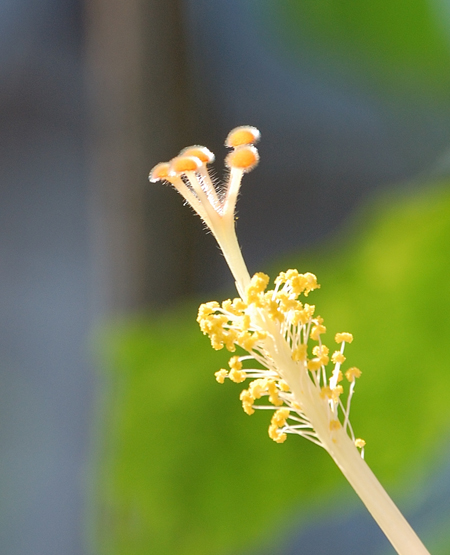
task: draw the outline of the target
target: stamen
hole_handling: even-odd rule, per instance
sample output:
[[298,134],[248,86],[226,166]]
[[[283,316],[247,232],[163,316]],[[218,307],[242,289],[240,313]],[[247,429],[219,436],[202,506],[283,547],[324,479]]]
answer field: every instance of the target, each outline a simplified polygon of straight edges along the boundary
[[337,333],[335,336],[335,340],[338,344],[343,342],[344,341],[348,343],[351,343],[353,340],[353,336],[351,333],[345,332],[340,332],[342,333]]

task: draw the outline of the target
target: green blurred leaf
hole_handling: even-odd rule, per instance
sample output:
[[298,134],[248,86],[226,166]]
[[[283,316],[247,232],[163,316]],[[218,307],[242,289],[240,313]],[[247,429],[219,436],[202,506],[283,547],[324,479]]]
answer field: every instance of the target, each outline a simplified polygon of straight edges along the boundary
[[[306,517],[321,500],[331,499],[338,490],[351,491],[325,451],[294,436],[280,446],[266,436],[270,415],[258,413],[250,417],[243,413],[238,397],[242,388],[229,382],[218,386],[212,373],[226,364],[229,354],[213,351],[195,323],[196,306],[190,304],[152,321],[144,318],[108,329],[102,341],[103,357],[111,384],[105,419],[105,443],[100,461],[98,490],[99,536],[103,554],[114,555],[174,555],[217,555],[236,552],[281,532],[299,511]],[[385,485],[412,479],[429,472],[429,464],[449,435],[450,413],[447,400],[450,377],[447,346],[450,335],[450,190],[447,183],[407,196],[401,194],[386,196],[366,211],[348,229],[346,234],[325,250],[300,257],[294,256],[277,265],[277,270],[292,267],[316,273],[323,288],[310,295],[327,324],[329,345],[336,331],[352,331],[356,340],[345,350],[349,364],[363,369],[352,408],[352,421],[356,434],[368,440],[366,459]]]
[[115,391],[110,401],[107,426],[108,445],[103,454],[100,474],[101,524],[100,536],[106,553],[148,554],[210,554],[226,552],[231,547],[242,547],[259,538],[264,527],[270,527],[297,501],[302,491],[302,503],[325,491],[340,478],[324,453],[305,442],[289,442],[282,451],[267,436],[268,418],[250,418],[242,412],[239,399],[239,387],[230,383],[220,387],[215,381],[213,373],[220,365],[225,365],[230,355],[214,352],[196,324],[196,307],[191,307],[152,323],[144,321],[126,324],[124,328],[108,333],[108,366],[116,371],[113,377]]
[[424,91],[448,95],[450,80],[450,24],[444,10],[439,7],[439,2],[426,0],[372,0],[368,3],[357,0],[280,0],[269,3],[271,16],[270,26],[293,50],[303,57],[314,50],[330,66],[336,65],[342,69],[356,71],[360,74],[370,76],[374,83],[386,87]]

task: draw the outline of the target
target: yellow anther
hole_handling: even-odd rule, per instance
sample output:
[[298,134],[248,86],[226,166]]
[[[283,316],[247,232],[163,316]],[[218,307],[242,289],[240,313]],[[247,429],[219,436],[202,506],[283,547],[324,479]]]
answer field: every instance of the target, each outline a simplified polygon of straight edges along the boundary
[[225,146],[233,148],[243,145],[253,144],[257,142],[260,137],[260,133],[258,129],[254,127],[250,126],[241,126],[232,130],[228,135],[225,142]]
[[339,351],[335,351],[332,356],[332,361],[334,364],[338,363],[342,364],[346,359],[346,357]]
[[288,384],[283,380],[279,380],[278,385],[279,383],[280,388],[283,392],[287,392],[290,391],[290,388]]
[[[308,315],[308,319],[313,317],[315,310],[315,305],[310,305],[306,303],[305,303],[303,311]],[[323,322],[318,322],[321,323]]]
[[340,429],[341,427],[341,425],[339,421],[337,420],[331,420],[330,423],[329,428],[330,426],[330,431],[335,431]]
[[303,344],[301,344],[293,350],[292,355],[292,359],[295,361],[305,361],[307,356],[307,345]]
[[343,379],[343,375],[341,371],[339,371],[338,374],[337,379],[337,383],[341,382]]
[[290,411],[288,408],[282,408],[284,409],[279,409],[275,412],[277,413],[283,418],[286,420],[289,417]]
[[296,295],[300,295],[304,291],[307,284],[307,279],[304,274],[299,274],[297,270],[288,270],[285,275],[286,279],[286,283],[289,283],[293,291]]
[[225,311],[230,312],[232,312],[233,308],[233,307],[231,299],[227,299],[222,302],[222,307]]
[[211,345],[214,350],[222,350],[224,346],[224,343],[220,340],[214,336],[211,336],[210,341],[211,339]]
[[228,316],[213,314],[199,320],[200,327],[203,333],[209,335],[212,347],[216,350],[221,350],[224,346],[231,352],[235,352],[235,341],[237,343],[238,335],[235,329],[224,329],[224,324],[226,324],[228,320]]
[[355,379],[360,377],[362,373],[358,368],[354,367],[352,367],[345,372],[345,375],[348,381],[351,382],[355,381]]
[[199,315],[197,320],[203,333],[209,335],[213,347],[217,350],[221,349],[225,343],[229,350],[234,351],[235,349],[233,344],[237,336],[236,330],[225,330],[223,326],[227,323],[228,317],[224,315],[210,313],[213,309],[206,305],[202,305],[199,310]]
[[206,147],[197,145],[194,145],[189,147],[184,148],[179,154],[179,156],[192,156],[200,159],[202,163],[207,164],[213,162],[215,158],[214,154]]
[[186,172],[194,172],[198,170],[202,165],[202,161],[198,158],[194,156],[179,156],[171,159],[170,165],[169,176],[179,175]]
[[241,298],[237,298],[233,299],[232,305],[236,311],[242,311],[249,307],[247,305]]
[[224,343],[220,342],[213,337],[210,338],[211,342],[211,345],[214,350],[219,350],[223,349],[223,344]]
[[276,285],[281,285],[286,282],[286,273],[284,272],[280,272],[278,276],[276,277],[274,281]]
[[362,438],[357,438],[354,443],[357,448],[363,448],[366,444],[365,440],[361,439]]
[[278,390],[274,389],[276,390],[272,392],[271,393],[269,397],[269,402],[276,406],[279,406],[283,405],[283,401],[279,396]]
[[304,278],[306,279],[306,283],[304,291],[304,296],[308,296],[309,292],[310,292],[316,289],[320,288],[320,286],[317,282],[317,278],[314,274],[307,272],[308,273],[304,274]]
[[223,384],[225,379],[228,375],[228,374],[227,370],[223,369],[218,370],[220,371],[215,372],[215,375],[217,382]]
[[280,311],[279,306],[276,300],[272,300],[270,297],[272,296],[272,292],[268,292],[264,299],[264,304],[269,316],[273,320],[277,320],[283,322],[286,316]]
[[220,307],[219,303],[215,301],[211,301],[211,302],[201,304],[199,307],[198,313],[197,322],[199,322],[215,312]]
[[290,320],[292,324],[292,325],[296,325],[300,322],[302,324],[307,323],[302,321],[303,320],[303,316],[302,312],[303,312],[300,308],[299,310],[295,310],[291,316]]
[[246,372],[242,370],[242,363],[236,355],[229,360],[229,364],[231,369],[229,373],[229,377],[232,381],[236,383],[240,383],[244,381],[247,377]]
[[243,312],[243,311],[246,307],[246,305],[240,305],[242,304],[237,305],[235,301],[238,299],[234,299],[232,302],[230,299],[228,299],[222,302],[222,308],[226,311],[234,315],[238,316],[242,316]]
[[269,429],[269,437],[273,440],[278,443],[282,443],[286,440],[287,436],[287,434],[280,432],[279,428],[275,425],[270,424]]
[[326,366],[328,364],[329,360],[329,355],[328,357],[329,350],[325,345],[319,346],[320,345],[313,347],[313,354],[317,356],[320,361],[322,365]]
[[[276,300],[279,304],[280,308],[283,312],[287,312],[293,310],[302,310],[302,304],[294,298],[292,298],[284,293],[280,292],[275,296]],[[269,292],[272,294],[273,296],[273,292]]]
[[149,176],[149,181],[152,182],[156,182],[161,180],[168,179],[169,175],[170,165],[169,163],[159,163],[150,171]]
[[251,394],[248,390],[243,390],[240,395],[240,399],[242,402],[243,409],[246,413],[250,415],[254,413],[255,412],[252,406],[255,400]]
[[240,361],[238,356],[232,356],[229,361],[229,365],[231,369],[240,370],[242,369],[242,362]]
[[315,358],[307,362],[307,368],[311,371],[316,371],[320,369],[322,365],[321,359],[317,358]]
[[262,294],[267,286],[270,278],[265,274],[260,272],[255,274],[252,278],[246,292],[247,301],[248,305],[253,304],[258,307],[262,307],[265,300]]
[[350,333],[344,332],[340,332],[342,333],[337,333],[335,336],[335,340],[337,343],[341,343],[344,341],[348,343],[351,343],[353,340],[353,335]]
[[330,387],[328,386],[323,386],[321,389],[320,395],[322,399],[328,398],[329,399],[333,398],[332,397],[332,391]]
[[248,403],[253,404],[254,400],[255,400],[249,390],[242,390],[242,391],[240,394],[240,400],[245,403]]
[[311,339],[316,340],[316,342],[319,338],[319,334],[320,335],[326,332],[326,327],[321,324],[318,324],[312,328],[310,335]]
[[258,272],[252,276],[249,287],[248,286],[248,291],[252,290],[256,292],[261,293],[265,290],[270,280],[269,276],[261,272]]
[[276,425],[278,427],[282,427],[286,425],[286,420],[289,416],[290,412],[290,410],[286,408],[284,408],[276,410],[272,417],[271,422],[272,425]]
[[254,146],[244,145],[243,146],[239,146],[233,151],[229,153],[225,160],[226,165],[232,168],[240,169],[245,172],[251,171],[257,164],[259,160],[259,155],[257,150]]
[[316,306],[312,305],[305,304],[302,310],[296,311],[295,315],[293,319],[293,323],[297,323],[299,322],[303,325],[307,324],[310,320],[314,313],[315,307]]
[[237,335],[236,340],[237,344],[245,350],[251,352],[254,348],[256,344],[259,341],[265,338],[265,332],[257,332],[251,333],[247,331],[242,331]]
[[303,293],[307,296],[309,292],[320,287],[321,286],[317,283],[317,279],[315,275],[311,273],[301,274],[296,270],[291,269],[286,272],[281,272],[274,282],[279,285],[284,283],[288,283],[293,291],[296,295]]
[[316,356],[327,355],[329,352],[329,348],[324,345],[318,345],[314,347],[312,353]]
[[238,333],[234,330],[229,330],[223,334],[223,336],[222,340],[226,348],[229,352],[235,352],[236,348],[235,343],[237,343],[238,337]]
[[239,323],[238,325],[240,329],[244,331],[248,331],[250,327],[251,323],[251,320],[250,315],[246,314],[243,315],[243,316],[239,318]]
[[256,340],[251,333],[244,331],[239,334],[239,335],[237,339],[238,345],[248,352],[252,351],[256,342]]
[[267,392],[267,379],[257,379],[253,381],[252,381],[249,386],[249,392],[253,398],[253,399],[257,399],[261,398],[262,395]]
[[343,387],[339,385],[332,390],[332,399],[336,404],[339,400],[340,395],[343,393]]
[[239,370],[232,368],[229,373],[229,377],[232,381],[236,383],[240,383],[244,381],[247,377],[246,372],[241,370]]
[[276,392],[277,394],[276,381],[272,379],[267,379],[267,388],[269,392],[270,393],[272,394]]
[[298,270],[294,269],[290,269],[286,271],[285,275],[286,277],[286,281],[291,281],[295,280],[298,276],[302,276],[303,278],[303,274],[299,274]]

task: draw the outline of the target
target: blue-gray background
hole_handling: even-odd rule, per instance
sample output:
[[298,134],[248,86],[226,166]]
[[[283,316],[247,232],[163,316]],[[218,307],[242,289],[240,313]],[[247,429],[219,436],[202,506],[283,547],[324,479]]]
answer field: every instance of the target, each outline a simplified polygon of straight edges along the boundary
[[[89,466],[95,447],[90,444],[101,387],[97,384],[89,351],[89,338],[95,324],[108,311],[108,302],[96,302],[103,295],[101,277],[109,266],[106,260],[95,279],[101,240],[96,241],[96,173],[90,170],[101,135],[92,140],[96,117],[91,108],[101,102],[91,90],[91,74],[86,69],[96,35],[88,21],[91,7],[74,0],[0,0],[0,399],[0,551],[6,555],[80,555],[87,552]],[[317,53],[306,48],[294,60],[285,53],[285,45],[267,32],[271,2],[187,0],[179,3],[180,63],[186,72],[182,82],[174,84],[173,94],[189,96],[191,116],[184,120],[183,139],[208,144],[221,158],[223,137],[236,124],[258,125],[263,135],[260,151],[264,161],[264,175],[249,175],[239,210],[240,238],[251,269],[284,250],[314,244],[337,229],[351,211],[376,188],[445,170],[446,149],[450,141],[450,103],[412,95],[383,94],[341,68],[316,60]],[[210,238],[202,239],[199,224],[188,233],[198,241],[190,282],[166,293],[170,301],[192,292],[211,291],[228,283],[223,265]],[[311,537],[317,552],[358,553],[358,548],[335,538],[340,533],[351,542],[348,530],[357,526],[364,537],[380,534],[366,517],[359,514],[335,524],[328,536],[314,529],[289,543],[285,554],[305,553]],[[423,521],[437,505],[443,512],[450,488],[448,469],[444,469],[438,485],[430,487],[431,497],[416,513]],[[146,171],[177,145],[168,141],[161,147],[147,150],[141,160]],[[154,112],[158,98],[147,111],[148,134],[158,134],[161,114]],[[148,2],[147,17],[163,18],[160,2]],[[162,42],[143,49],[144,55],[158,57]],[[147,212],[157,220],[171,217],[150,205]],[[437,17],[444,17],[446,3],[434,2]],[[156,274],[164,261],[152,260],[150,271]],[[102,18],[103,3],[93,2]],[[163,193],[171,203],[171,191]]]

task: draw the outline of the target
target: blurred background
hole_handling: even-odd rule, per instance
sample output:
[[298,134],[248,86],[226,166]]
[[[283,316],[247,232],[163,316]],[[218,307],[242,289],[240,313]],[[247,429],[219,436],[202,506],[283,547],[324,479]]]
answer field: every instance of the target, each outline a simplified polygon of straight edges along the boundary
[[191,144],[204,144],[216,153],[215,174],[221,178],[227,131],[240,124],[256,125],[262,132],[260,166],[245,178],[238,206],[238,236],[251,273],[292,268],[316,273],[322,286],[313,299],[332,333],[346,328],[356,336],[347,357],[364,372],[352,407],[355,431],[369,442],[365,458],[433,553],[450,554],[450,412],[448,408],[450,313],[449,261],[450,227],[450,3],[446,0],[344,0],[108,0],[0,0],[0,295],[2,312],[0,343],[0,543],[4,555],[190,554],[223,555],[361,554],[376,555],[394,553],[324,452],[294,437],[280,447],[267,438],[267,421],[259,413],[249,420],[239,407],[239,387],[216,385],[212,373],[226,363],[226,354],[213,352],[195,324],[197,303],[233,295],[232,279],[213,240],[172,189],[146,181],[150,168]]

